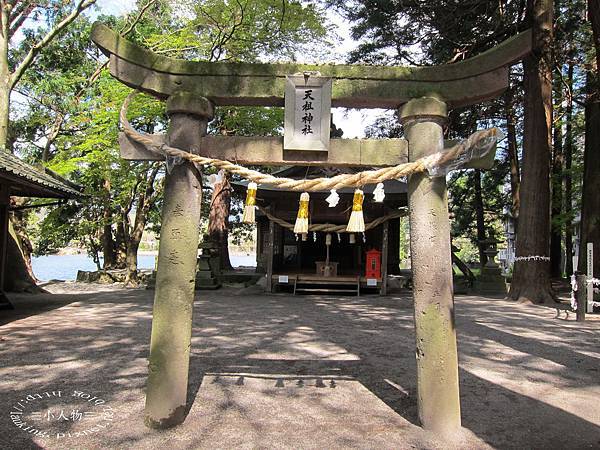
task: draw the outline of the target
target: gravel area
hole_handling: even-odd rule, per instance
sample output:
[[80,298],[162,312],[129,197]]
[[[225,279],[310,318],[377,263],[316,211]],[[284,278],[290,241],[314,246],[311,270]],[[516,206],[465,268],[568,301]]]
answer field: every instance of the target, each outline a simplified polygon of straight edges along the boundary
[[286,295],[256,295],[247,290],[229,289],[198,293],[195,304],[187,421],[168,431],[151,431],[143,425],[144,393],[151,322],[153,291],[57,282],[44,286],[51,294],[10,296],[17,309],[0,313],[0,449],[202,449],[263,448],[322,449],[353,448],[386,449],[423,448],[520,448],[600,448],[600,321],[597,316],[582,324],[551,308],[515,304],[498,299],[462,295],[456,298],[463,431],[456,441],[446,443],[420,429],[417,418],[413,320],[411,293],[390,297],[293,297]]

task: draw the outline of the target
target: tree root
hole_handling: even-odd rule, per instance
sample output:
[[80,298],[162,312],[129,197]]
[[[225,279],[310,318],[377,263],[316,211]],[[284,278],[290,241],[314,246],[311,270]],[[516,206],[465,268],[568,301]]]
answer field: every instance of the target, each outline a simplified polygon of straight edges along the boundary
[[520,288],[511,286],[510,291],[507,296],[507,300],[511,300],[521,304],[547,304],[553,305],[559,302],[554,292],[550,286],[531,285]]

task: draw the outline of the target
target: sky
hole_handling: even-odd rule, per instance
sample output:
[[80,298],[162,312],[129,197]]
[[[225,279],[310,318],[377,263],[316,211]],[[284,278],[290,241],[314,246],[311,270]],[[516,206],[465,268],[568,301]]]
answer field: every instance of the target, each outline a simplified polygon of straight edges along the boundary
[[[365,126],[373,122],[377,116],[383,114],[385,110],[379,109],[355,109],[333,108],[333,121],[337,128],[341,128],[344,132],[343,138],[361,138],[365,137]],[[339,57],[338,63],[344,63],[345,55],[357,47],[359,43],[351,38],[350,31],[350,24],[338,15],[328,12],[328,16],[330,21],[337,26],[337,32],[342,41],[337,48],[337,53]]]
[[98,0],[96,4],[102,11],[109,14],[118,15],[126,13],[132,10],[135,5],[135,0]]
[[[365,127],[374,121],[377,116],[382,114],[385,110],[362,110],[339,108],[332,108],[333,123],[344,131],[343,138],[361,138],[365,137]],[[337,26],[337,32],[341,39],[340,43],[336,49],[337,56],[335,62],[340,63],[344,62],[343,58],[353,49],[359,44],[350,37],[350,25],[344,19],[328,10],[328,17],[331,22]],[[131,11],[135,5],[135,0],[98,0],[97,5],[101,12],[117,15],[123,14]]]

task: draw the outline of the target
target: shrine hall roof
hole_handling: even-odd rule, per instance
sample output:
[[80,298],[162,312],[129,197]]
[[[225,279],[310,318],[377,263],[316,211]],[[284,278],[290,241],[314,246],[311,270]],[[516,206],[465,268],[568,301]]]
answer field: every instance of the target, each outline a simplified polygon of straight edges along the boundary
[[5,184],[9,186],[9,194],[16,196],[34,197],[55,198],[72,198],[81,196],[81,187],[62,178],[48,169],[43,168],[39,169],[27,164],[14,155],[5,151],[0,151],[0,184]]

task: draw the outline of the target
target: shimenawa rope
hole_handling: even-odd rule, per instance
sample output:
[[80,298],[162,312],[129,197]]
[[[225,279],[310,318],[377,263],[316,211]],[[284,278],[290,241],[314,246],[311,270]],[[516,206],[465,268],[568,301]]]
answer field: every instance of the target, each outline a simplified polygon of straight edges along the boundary
[[[346,232],[346,225],[325,224],[310,224],[308,228],[308,232],[321,232],[344,233]],[[392,219],[405,216],[409,213],[405,210],[399,210],[390,213],[378,218],[371,222],[365,224],[365,231],[372,229],[385,222]],[[260,211],[270,220],[287,229],[292,230],[294,229],[294,224],[290,223],[271,214],[264,208],[257,206]]]

